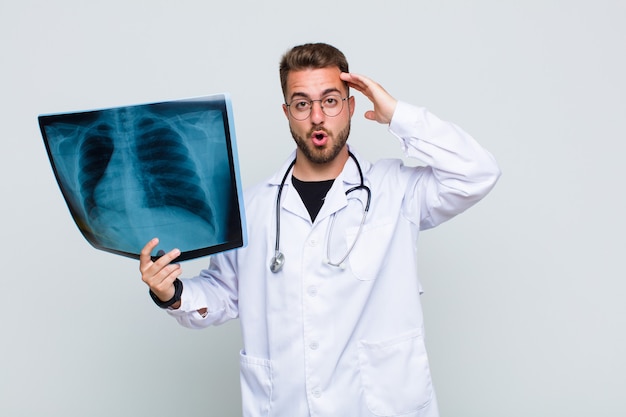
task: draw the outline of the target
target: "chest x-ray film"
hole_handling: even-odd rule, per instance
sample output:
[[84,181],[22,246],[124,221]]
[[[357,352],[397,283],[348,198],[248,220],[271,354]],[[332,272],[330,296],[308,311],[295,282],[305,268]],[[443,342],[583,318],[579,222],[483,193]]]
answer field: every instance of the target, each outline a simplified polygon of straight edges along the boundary
[[47,151],[56,179],[76,225],[89,243],[95,248],[127,257],[138,258],[142,248],[154,236],[161,241],[152,256],[156,257],[159,250],[168,251],[174,248],[181,249],[180,261],[246,246],[246,232],[231,102],[227,93],[205,97],[86,111],[39,116],[39,123]]

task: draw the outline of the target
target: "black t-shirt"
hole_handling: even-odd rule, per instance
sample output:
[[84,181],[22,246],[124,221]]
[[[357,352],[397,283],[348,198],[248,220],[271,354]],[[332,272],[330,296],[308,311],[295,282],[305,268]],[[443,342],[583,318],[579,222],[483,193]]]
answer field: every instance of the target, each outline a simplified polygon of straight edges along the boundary
[[302,181],[293,176],[292,177],[292,183],[299,194],[310,215],[312,221],[314,221],[322,206],[327,193],[331,187],[335,179],[320,181],[314,181],[310,182],[306,181]]

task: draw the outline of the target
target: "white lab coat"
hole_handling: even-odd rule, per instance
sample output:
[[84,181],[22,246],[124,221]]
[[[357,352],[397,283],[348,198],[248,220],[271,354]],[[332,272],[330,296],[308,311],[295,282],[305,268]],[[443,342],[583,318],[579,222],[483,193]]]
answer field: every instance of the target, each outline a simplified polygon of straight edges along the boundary
[[[275,275],[268,267],[274,252],[276,232],[275,210],[277,190],[293,155],[274,176],[248,191],[245,198],[249,243],[245,248],[213,256],[209,267],[197,277],[184,280],[181,308],[169,312],[184,326],[197,329],[239,317],[243,335],[243,348],[240,355],[243,413],[245,417],[278,416],[282,417],[335,416],[365,417],[376,416],[435,417],[438,413],[424,342],[423,318],[420,300],[421,288],[417,275],[416,248],[419,231],[435,226],[474,205],[491,190],[500,174],[493,157],[458,127],[442,121],[422,108],[399,103],[389,128],[400,140],[406,154],[424,162],[429,167],[407,167],[399,160],[384,160],[371,164],[357,156],[372,194],[370,211],[357,243],[342,269],[325,264],[329,244],[331,260],[337,261],[345,254],[358,229],[366,193],[359,191],[346,196],[345,190],[360,183],[356,164],[350,158],[328,193],[324,204],[313,224],[289,176],[283,189],[281,209],[280,248],[285,255],[285,267]],[[332,217],[336,217],[332,239],[328,244],[328,227]],[[195,310],[208,307],[208,314],[203,318]]]

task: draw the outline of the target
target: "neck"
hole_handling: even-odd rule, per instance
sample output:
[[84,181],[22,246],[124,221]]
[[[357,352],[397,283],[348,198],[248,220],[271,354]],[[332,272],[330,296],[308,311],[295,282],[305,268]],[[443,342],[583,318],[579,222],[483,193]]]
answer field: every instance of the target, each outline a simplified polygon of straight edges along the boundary
[[347,145],[333,160],[325,163],[315,163],[309,160],[298,150],[296,152],[296,162],[294,166],[293,173],[294,176],[302,181],[320,181],[329,180],[337,178],[342,171],[346,162],[349,157]]

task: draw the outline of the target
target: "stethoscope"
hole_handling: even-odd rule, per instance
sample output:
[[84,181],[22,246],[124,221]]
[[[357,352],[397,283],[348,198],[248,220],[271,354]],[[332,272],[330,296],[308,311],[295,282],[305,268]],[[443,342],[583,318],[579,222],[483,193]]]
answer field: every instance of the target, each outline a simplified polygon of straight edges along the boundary
[[[357,232],[353,242],[343,257],[337,263],[330,260],[330,243],[334,224],[336,216],[334,214],[330,223],[326,245],[327,256],[326,263],[334,267],[343,267],[343,262],[347,259],[354,247],[358,239],[366,219],[369,210],[371,199],[371,190],[364,183],[364,179],[361,167],[355,156],[349,151],[349,155],[356,164],[360,178],[360,184],[348,189],[345,193],[347,197],[349,193],[358,190],[364,190],[367,194],[367,200],[364,209],[362,218]],[[280,250],[280,207],[282,191],[284,187],[287,178],[296,161],[295,158],[286,170],[279,187],[276,200],[276,228],[275,253],[270,262],[270,269],[274,274],[281,270],[285,262],[285,256]]]

